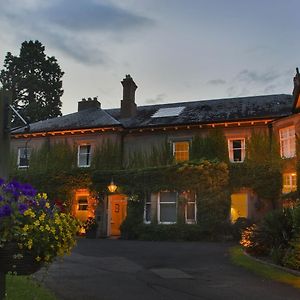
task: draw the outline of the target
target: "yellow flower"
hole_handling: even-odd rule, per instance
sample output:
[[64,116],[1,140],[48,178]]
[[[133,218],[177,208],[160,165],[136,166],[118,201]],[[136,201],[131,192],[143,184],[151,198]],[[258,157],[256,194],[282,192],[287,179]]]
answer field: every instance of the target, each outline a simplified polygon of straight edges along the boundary
[[24,224],[23,231],[26,232],[29,230],[29,226],[26,224],[25,226]]
[[47,224],[46,223],[45,229],[48,231],[52,230],[51,229],[49,225]]
[[35,260],[39,262],[41,259],[41,258],[42,257],[38,256],[34,259],[37,259]]
[[44,226],[40,226],[39,228],[43,233],[44,229]]
[[35,226],[39,226],[40,224],[39,220],[37,220],[33,223]]
[[40,217],[39,218],[40,221],[44,221],[46,216],[45,213],[42,213]]
[[50,204],[47,202],[45,205],[46,208],[50,208]]

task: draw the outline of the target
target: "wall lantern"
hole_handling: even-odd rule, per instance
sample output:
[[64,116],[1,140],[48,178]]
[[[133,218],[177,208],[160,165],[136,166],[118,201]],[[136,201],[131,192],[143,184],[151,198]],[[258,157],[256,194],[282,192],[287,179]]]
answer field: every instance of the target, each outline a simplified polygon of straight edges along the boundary
[[116,191],[117,187],[118,186],[114,184],[113,179],[112,179],[110,184],[107,186],[109,187],[107,187],[110,192],[113,193]]

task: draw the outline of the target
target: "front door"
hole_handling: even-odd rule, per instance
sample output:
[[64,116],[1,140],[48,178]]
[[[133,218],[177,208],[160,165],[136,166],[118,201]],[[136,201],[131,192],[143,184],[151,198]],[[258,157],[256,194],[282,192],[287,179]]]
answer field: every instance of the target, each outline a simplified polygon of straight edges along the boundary
[[115,236],[121,235],[120,234],[120,226],[126,217],[127,213],[127,197],[124,195],[117,194],[119,195],[113,195],[109,196],[110,205],[111,225],[110,235]]

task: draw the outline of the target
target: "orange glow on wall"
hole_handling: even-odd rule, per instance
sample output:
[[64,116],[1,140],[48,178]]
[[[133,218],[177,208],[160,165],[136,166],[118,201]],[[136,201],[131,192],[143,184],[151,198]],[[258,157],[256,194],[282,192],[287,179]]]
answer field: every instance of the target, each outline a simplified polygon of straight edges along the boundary
[[74,217],[83,222],[84,222],[89,218],[94,218],[95,216],[95,211],[97,204],[97,200],[91,196],[88,190],[85,189],[75,190],[75,196],[73,200],[72,207],[72,213]]

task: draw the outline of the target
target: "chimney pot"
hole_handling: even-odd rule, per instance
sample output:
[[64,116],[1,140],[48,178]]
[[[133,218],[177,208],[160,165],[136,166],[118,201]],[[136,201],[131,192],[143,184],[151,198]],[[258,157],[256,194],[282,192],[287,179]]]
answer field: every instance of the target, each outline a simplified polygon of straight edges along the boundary
[[88,102],[84,97],[81,102],[80,100],[78,103],[78,112],[81,111],[88,109],[95,109],[93,110],[99,109],[101,108],[101,104],[97,99],[97,97],[94,97],[93,100],[90,96],[88,99]]

